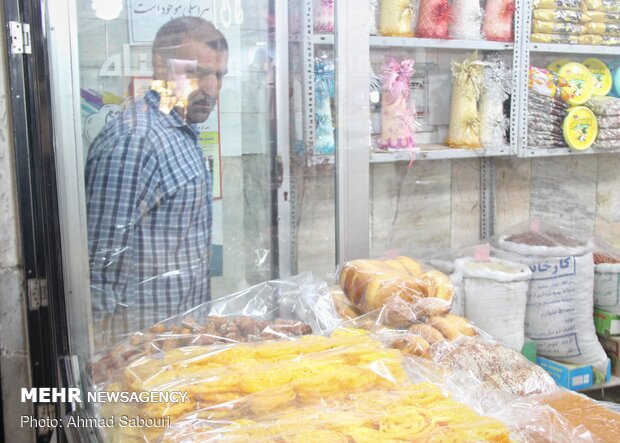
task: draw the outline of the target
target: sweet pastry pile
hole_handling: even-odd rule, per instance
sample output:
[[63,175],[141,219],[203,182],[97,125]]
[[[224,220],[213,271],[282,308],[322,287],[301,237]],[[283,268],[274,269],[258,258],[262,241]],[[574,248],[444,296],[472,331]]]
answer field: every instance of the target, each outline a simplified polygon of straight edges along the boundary
[[403,368],[403,356],[399,351],[382,347],[382,343],[363,332],[351,330],[337,331],[331,338],[319,336],[305,336],[293,341],[255,343],[240,343],[230,346],[201,346],[172,349],[155,358],[143,358],[130,365],[107,390],[123,392],[181,392],[187,395],[187,402],[177,403],[103,404],[101,412],[104,417],[121,415],[154,420],[170,416],[170,425],[165,427],[110,429],[107,437],[121,441],[209,441],[213,439],[220,441],[397,441],[509,441],[509,430],[499,421],[478,415],[468,407],[445,397],[437,387],[429,383],[411,384]]
[[264,321],[246,316],[225,317],[209,316],[202,323],[188,314],[179,325],[167,325],[160,323],[153,326],[145,332],[138,332],[134,334],[126,341],[122,342],[103,354],[96,357],[90,364],[93,381],[98,384],[110,379],[117,370],[127,367],[130,363],[142,357],[184,346],[221,344],[243,342],[252,342],[295,337],[312,333],[311,327],[303,322],[296,320],[277,319],[272,321]]
[[383,307],[400,299],[410,304],[422,314],[436,315],[448,312],[453,295],[454,288],[449,278],[444,274],[435,270],[423,271],[422,266],[411,258],[402,256],[395,259],[379,260],[364,259],[347,262],[343,265],[339,275],[339,285],[349,299],[361,312],[366,313]]

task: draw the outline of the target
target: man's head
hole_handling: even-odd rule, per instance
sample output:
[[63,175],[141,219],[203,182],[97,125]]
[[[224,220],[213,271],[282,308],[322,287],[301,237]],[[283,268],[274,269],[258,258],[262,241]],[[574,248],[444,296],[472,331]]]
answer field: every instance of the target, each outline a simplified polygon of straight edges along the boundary
[[222,78],[227,73],[228,55],[228,46],[223,34],[208,21],[195,17],[181,17],[169,21],[159,29],[153,43],[153,61],[154,79],[172,81],[176,88],[175,95],[184,106],[177,108],[188,123],[200,123],[205,121],[216,104],[222,84]]

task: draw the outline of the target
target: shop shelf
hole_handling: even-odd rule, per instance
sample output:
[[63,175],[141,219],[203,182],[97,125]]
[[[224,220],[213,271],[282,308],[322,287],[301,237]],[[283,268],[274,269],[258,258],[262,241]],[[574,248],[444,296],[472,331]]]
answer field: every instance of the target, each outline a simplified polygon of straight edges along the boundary
[[549,53],[570,53],[579,54],[602,55],[620,55],[620,46],[605,46],[583,45],[553,44],[533,43],[529,43],[528,48],[530,52]]
[[[514,50],[514,44],[481,40],[452,40],[397,37],[370,36],[370,47],[394,47],[417,48],[453,49],[474,50],[487,50],[491,51]],[[334,45],[334,36],[330,34],[315,34],[312,39],[314,44]]]
[[620,387],[620,377],[612,376],[611,375],[610,381],[605,383],[601,385],[594,385],[590,387],[583,389],[579,390],[582,392],[608,388]]
[[539,157],[551,157],[558,156],[579,155],[602,154],[616,153],[620,153],[620,148],[616,151],[605,151],[593,149],[589,149],[584,151],[573,150],[569,148],[541,148],[529,147],[523,150],[522,150],[519,156],[524,158]]
[[[421,146],[415,150],[415,160],[461,159],[462,158],[488,157],[509,155],[510,151],[509,146],[504,146],[479,149],[466,149],[450,148],[444,145],[431,144]],[[370,155],[370,163],[381,163],[403,161],[412,161],[411,151],[389,151],[373,150]]]

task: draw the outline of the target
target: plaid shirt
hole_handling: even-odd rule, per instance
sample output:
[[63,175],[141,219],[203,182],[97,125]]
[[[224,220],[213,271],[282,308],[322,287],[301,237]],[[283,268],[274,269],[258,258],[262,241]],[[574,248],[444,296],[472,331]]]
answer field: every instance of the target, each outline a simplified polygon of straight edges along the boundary
[[212,218],[212,177],[197,141],[198,131],[195,125],[189,125],[174,111],[167,115],[159,111],[160,95],[150,90],[145,97],[106,125],[93,142],[89,150],[86,169],[88,232],[93,312],[96,321],[106,318],[122,318],[122,325],[115,324],[126,332],[137,330],[209,300],[210,296],[210,276],[209,272]]

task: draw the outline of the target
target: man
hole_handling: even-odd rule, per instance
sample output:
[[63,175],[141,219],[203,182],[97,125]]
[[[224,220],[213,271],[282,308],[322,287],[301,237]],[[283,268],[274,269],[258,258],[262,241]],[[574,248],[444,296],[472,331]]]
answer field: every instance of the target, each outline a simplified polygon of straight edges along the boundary
[[105,342],[124,333],[144,328],[155,322],[210,300],[210,259],[212,212],[212,174],[197,143],[198,130],[195,124],[205,122],[217,102],[223,76],[227,73],[228,47],[225,38],[211,23],[197,17],[183,17],[169,21],[160,28],[153,43],[153,87],[144,97],[106,125],[93,142],[88,153],[86,176],[89,252],[91,264],[91,283],[94,320],[106,335]]

